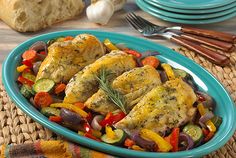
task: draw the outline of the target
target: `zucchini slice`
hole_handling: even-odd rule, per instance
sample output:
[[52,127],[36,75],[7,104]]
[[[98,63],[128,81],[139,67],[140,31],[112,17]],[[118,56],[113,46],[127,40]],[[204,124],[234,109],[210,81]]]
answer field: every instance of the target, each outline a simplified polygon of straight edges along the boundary
[[36,76],[28,72],[23,72],[22,75],[23,77],[29,80],[34,82],[36,78]]
[[50,92],[54,87],[55,83],[54,81],[50,79],[43,78],[38,80],[37,80],[35,84],[33,86],[33,90],[38,93],[39,92]]
[[183,129],[183,132],[187,134],[193,139],[194,143],[196,143],[201,140],[202,136],[203,138],[203,133],[201,128],[199,126],[191,124],[186,125]]
[[222,122],[222,118],[218,116],[214,116],[211,120],[217,129],[218,129]]
[[27,85],[23,84],[20,90],[20,93],[25,97],[29,99],[33,94],[34,96],[34,93],[31,87]]
[[40,112],[44,115],[48,117],[51,116],[60,116],[60,110],[56,108],[50,107],[43,107]]
[[114,130],[116,137],[114,138],[110,138],[106,136],[108,135],[104,134],[101,138],[101,140],[106,143],[114,145],[121,145],[124,141],[126,137],[126,133],[122,130],[120,129],[116,129]]

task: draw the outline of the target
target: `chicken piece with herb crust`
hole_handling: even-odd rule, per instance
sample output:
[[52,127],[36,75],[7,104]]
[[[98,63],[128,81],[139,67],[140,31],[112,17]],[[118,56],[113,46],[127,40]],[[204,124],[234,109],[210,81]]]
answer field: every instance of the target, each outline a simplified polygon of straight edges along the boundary
[[102,43],[95,36],[87,34],[83,34],[76,36],[73,40],[60,42],[56,42],[49,46],[48,50],[48,54],[44,61],[42,63],[39,69],[36,79],[37,80],[44,78],[52,79],[53,81],[57,83],[62,82],[67,83],[75,74],[81,70],[86,66],[92,63],[97,59],[104,55],[105,54],[105,50]]
[[133,57],[132,55],[129,55],[122,51],[116,50],[115,50],[110,53],[105,55],[97,60],[93,63],[87,66],[73,77],[67,85],[66,89],[65,91],[66,95],[63,102],[67,103],[84,102],[95,93],[99,90],[98,89],[99,85],[96,77],[101,69],[105,69],[111,73],[112,74],[108,76],[110,81],[112,80],[123,73],[132,69],[136,67],[136,62]]
[[[132,69],[132,70],[126,72],[116,78],[112,83],[112,88],[116,90],[122,95],[123,95],[125,102],[125,109],[126,109],[128,113],[133,107],[135,105],[141,100],[143,96],[147,93],[153,88],[161,84],[160,76],[156,69],[151,66],[147,65],[146,66]],[[114,104],[109,98],[107,94],[101,89],[98,89],[100,90],[96,93],[85,102],[85,104],[88,108],[94,110],[92,111],[98,112],[104,115],[117,109],[119,109],[119,107]]]
[[154,88],[148,93],[144,96],[142,100],[136,105],[124,119],[115,124],[115,127],[121,129],[125,130],[126,132],[130,134],[133,132],[138,131],[143,128],[151,130],[160,134],[164,133],[168,129],[172,129],[170,128],[178,127],[189,121],[193,118],[196,108],[192,106],[196,100],[196,96],[192,88],[186,83],[180,79],[173,79],[175,80],[167,81],[164,85],[160,85]]

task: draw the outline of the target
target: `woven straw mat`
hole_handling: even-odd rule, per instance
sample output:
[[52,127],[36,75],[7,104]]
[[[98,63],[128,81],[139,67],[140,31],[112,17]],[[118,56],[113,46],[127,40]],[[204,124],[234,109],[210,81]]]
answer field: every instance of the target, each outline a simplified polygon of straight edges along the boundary
[[[18,108],[14,104],[7,95],[7,94],[0,80],[0,146],[4,143],[8,144],[12,143],[13,144],[18,144],[22,143],[33,142],[40,139],[46,140],[55,139],[61,139],[63,138],[53,133],[34,121],[29,117],[27,116]],[[221,82],[231,95],[231,96],[236,104],[236,52],[228,54],[231,60],[231,65],[223,68],[215,65],[206,60],[200,56],[183,48],[179,48],[175,50],[184,55],[198,63],[205,68],[215,76]],[[236,131],[233,137],[229,140],[227,144],[216,151],[204,157],[207,158],[213,157],[216,158],[221,157],[232,158],[236,158]]]

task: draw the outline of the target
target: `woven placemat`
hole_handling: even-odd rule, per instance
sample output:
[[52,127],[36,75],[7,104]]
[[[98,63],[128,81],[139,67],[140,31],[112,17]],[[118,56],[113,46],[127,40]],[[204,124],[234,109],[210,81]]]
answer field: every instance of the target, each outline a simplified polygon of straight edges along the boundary
[[[18,144],[22,143],[33,142],[40,139],[46,140],[55,139],[60,139],[63,137],[58,136],[34,121],[23,113],[20,109],[18,109],[8,96],[0,80],[0,146],[4,143],[8,144],[12,143],[13,144]],[[200,56],[183,48],[179,48],[175,50],[191,59],[193,59],[198,63],[205,68],[215,76],[222,83],[231,95],[231,96],[236,104],[236,52],[228,54],[231,60],[231,64],[228,66],[223,68],[215,65],[206,60]],[[229,140],[225,146],[214,152],[204,157],[207,158],[213,157],[215,158],[219,157],[234,158],[236,157],[236,131],[233,137]]]

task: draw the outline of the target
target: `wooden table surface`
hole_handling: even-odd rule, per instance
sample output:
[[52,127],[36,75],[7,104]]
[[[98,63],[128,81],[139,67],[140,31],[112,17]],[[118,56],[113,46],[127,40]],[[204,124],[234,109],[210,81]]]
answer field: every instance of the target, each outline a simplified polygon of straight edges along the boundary
[[[20,33],[13,30],[2,21],[0,19],[0,67],[4,60],[14,47],[15,47],[19,44],[28,39],[35,36],[45,33],[64,30],[77,29],[92,29],[108,31],[122,33],[134,36],[138,36],[141,37],[141,35],[137,32],[131,28],[124,18],[127,12],[132,11],[157,24],[162,25],[172,26],[177,24],[166,22],[156,18],[146,13],[139,9],[133,0],[128,0],[128,2],[124,8],[124,9],[115,13],[109,22],[106,26],[102,26],[89,22],[85,14],[85,13],[74,19],[59,23],[55,24],[49,28],[47,28],[41,31],[30,33]],[[214,30],[236,33],[236,17],[231,19],[223,22],[213,24],[199,25],[196,27],[202,28],[206,28]],[[161,39],[155,39],[154,41],[161,44],[172,48],[177,46],[168,41]]]

